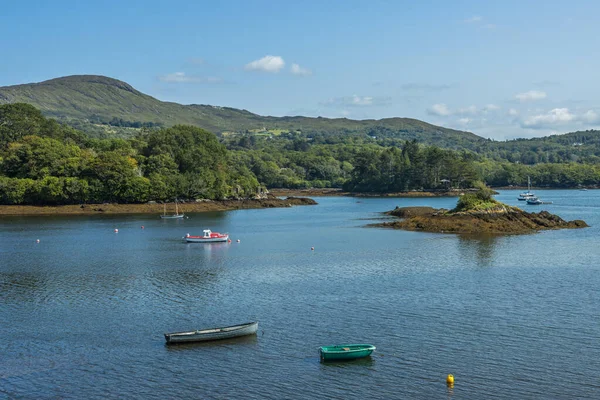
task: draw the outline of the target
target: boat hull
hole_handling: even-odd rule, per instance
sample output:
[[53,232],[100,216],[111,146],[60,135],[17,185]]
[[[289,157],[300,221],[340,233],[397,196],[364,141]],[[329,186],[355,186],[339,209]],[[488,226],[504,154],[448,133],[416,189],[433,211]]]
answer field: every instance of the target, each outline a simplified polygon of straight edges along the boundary
[[192,237],[185,237],[186,242],[193,243],[209,243],[222,242],[226,242],[229,240],[229,236],[227,234],[226,236],[215,238]]
[[325,346],[319,348],[320,357],[322,362],[331,361],[344,361],[357,359],[366,357],[371,355],[371,354],[376,348],[375,346],[367,344],[346,344],[348,345]]
[[228,339],[244,336],[256,334],[258,327],[258,322],[251,322],[244,324],[218,328],[214,328],[185,332],[166,333],[164,334],[167,344],[171,344],[197,342],[201,342]]
[[163,219],[180,219],[184,218],[184,215],[182,214],[180,215],[161,215],[160,218]]

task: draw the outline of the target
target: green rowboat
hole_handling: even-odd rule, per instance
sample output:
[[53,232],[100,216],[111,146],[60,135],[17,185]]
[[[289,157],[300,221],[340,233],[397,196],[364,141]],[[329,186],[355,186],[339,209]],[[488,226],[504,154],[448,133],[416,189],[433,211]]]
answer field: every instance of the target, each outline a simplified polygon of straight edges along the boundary
[[319,348],[321,361],[330,361],[351,360],[369,356],[376,348],[375,346],[368,344],[343,344],[345,345],[323,346]]

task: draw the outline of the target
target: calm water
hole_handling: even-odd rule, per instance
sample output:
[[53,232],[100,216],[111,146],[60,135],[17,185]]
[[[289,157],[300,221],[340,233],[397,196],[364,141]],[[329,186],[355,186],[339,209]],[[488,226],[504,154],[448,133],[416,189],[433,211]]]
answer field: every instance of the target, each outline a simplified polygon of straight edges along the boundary
[[[553,205],[528,206],[516,201],[517,191],[502,191],[497,199],[532,210],[546,209],[566,219],[584,219],[592,227],[511,237],[473,238],[362,227],[395,206],[418,205],[452,208],[457,199],[395,199],[317,198],[318,206],[196,214],[183,221],[159,220],[158,215],[73,217],[4,217],[0,219],[0,393],[0,398],[151,398],[363,399],[370,398],[453,399],[600,399],[600,191],[536,191],[540,197]],[[162,333],[252,321],[260,321],[258,336],[222,342],[166,347]],[[320,364],[317,346],[348,342],[376,344],[372,358],[350,363]],[[231,234],[233,244],[185,244],[181,239],[186,233],[197,234],[206,228]],[[444,378],[451,373],[456,377],[454,389],[447,389]]]

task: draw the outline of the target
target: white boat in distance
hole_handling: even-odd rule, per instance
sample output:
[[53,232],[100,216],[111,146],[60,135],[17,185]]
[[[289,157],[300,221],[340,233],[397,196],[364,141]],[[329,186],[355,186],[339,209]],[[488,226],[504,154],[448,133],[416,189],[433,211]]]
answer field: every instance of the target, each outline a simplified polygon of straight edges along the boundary
[[166,333],[164,334],[167,344],[182,343],[196,342],[217,340],[226,339],[255,334],[258,329],[258,321],[225,327],[204,329],[186,332]]
[[199,236],[191,235],[188,232],[184,238],[186,242],[195,243],[205,243],[222,242],[226,242],[229,240],[229,236],[227,233],[223,234],[217,232],[213,232],[209,229],[205,229],[203,232],[203,236]]
[[541,200],[536,196],[533,197],[529,198],[526,200],[527,204],[532,205],[553,204],[553,202],[549,201],[543,201]]
[[531,186],[530,182],[530,178],[528,175],[528,188],[527,192],[521,193],[518,197],[517,199],[520,201],[526,201],[531,198],[535,198],[535,194],[531,192],[530,187]]
[[163,215],[160,216],[162,220],[163,219],[179,219],[184,218],[184,214],[183,213],[181,214],[178,213],[178,204],[177,200],[175,200],[175,204],[176,210],[175,214],[167,215],[166,212],[166,203],[164,204],[164,208]]

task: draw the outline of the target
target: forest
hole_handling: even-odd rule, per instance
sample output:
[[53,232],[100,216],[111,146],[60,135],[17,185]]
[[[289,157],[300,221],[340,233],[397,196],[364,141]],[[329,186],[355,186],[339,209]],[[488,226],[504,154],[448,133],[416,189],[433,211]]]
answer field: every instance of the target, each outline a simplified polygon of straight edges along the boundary
[[[140,203],[150,201],[252,198],[264,188],[313,188],[335,187],[354,192],[382,193],[420,190],[425,191],[469,188],[482,181],[491,186],[524,185],[529,175],[534,186],[558,188],[594,186],[600,181],[600,166],[592,152],[584,157],[565,154],[556,156],[555,162],[547,162],[524,163],[503,158],[500,150],[447,149],[420,143],[415,139],[402,141],[362,134],[330,134],[289,131],[277,135],[246,133],[216,135],[193,126],[178,125],[170,127],[137,125],[135,121],[114,121],[129,126],[141,126],[131,138],[95,138],[46,116],[33,106],[21,103],[0,105],[0,204],[22,204],[47,205],[114,202],[119,203]],[[581,133],[575,140],[593,140],[592,136]]]

